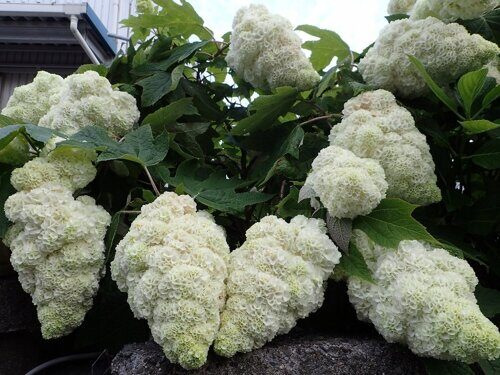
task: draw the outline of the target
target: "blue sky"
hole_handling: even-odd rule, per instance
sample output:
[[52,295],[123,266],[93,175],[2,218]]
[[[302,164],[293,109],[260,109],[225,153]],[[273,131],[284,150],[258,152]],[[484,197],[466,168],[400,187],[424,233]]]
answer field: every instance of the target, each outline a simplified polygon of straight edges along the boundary
[[[232,20],[234,15],[239,8],[250,3],[261,3],[266,5],[271,12],[280,14],[290,20],[296,26],[303,24],[310,24],[337,32],[350,46],[355,51],[360,51],[375,40],[379,31],[387,22],[384,18],[386,11],[388,0],[266,0],[190,0],[190,2],[204,19],[206,26],[213,30],[218,37],[231,29]],[[303,39],[307,38],[306,34],[300,33]]]

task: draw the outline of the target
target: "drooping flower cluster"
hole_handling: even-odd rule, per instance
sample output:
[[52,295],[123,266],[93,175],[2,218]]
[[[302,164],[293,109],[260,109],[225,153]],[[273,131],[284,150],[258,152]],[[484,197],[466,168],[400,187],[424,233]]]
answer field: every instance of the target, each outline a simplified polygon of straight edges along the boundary
[[354,242],[363,255],[373,273],[374,283],[364,281],[352,276],[348,282],[349,299],[354,306],[360,319],[370,321],[388,342],[406,343],[412,351],[418,355],[434,357],[439,359],[454,360],[470,363],[483,359],[497,359],[500,355],[500,334],[497,327],[482,314],[478,306],[473,292],[478,282],[473,270],[466,261],[450,255],[446,250],[435,248],[417,241],[402,241],[396,249],[388,249],[375,245],[362,231],[355,231]]
[[267,216],[247,230],[245,244],[231,253],[229,265],[229,278],[227,284],[227,297],[226,305],[221,317],[221,327],[214,345],[216,353],[229,357],[238,352],[247,352],[260,347],[280,334],[287,333],[296,323],[297,319],[305,317],[322,305],[325,284],[335,265],[339,262],[340,254],[335,245],[326,234],[325,223],[321,220],[307,218],[303,216],[297,216],[288,223],[274,216]]
[[454,23],[448,24],[432,17],[421,20],[406,19],[394,21],[384,27],[374,45],[360,62],[358,67],[365,81],[374,87],[388,90],[403,97],[411,98],[421,96],[429,92],[426,84],[420,74],[408,59],[408,55],[412,55],[422,62],[430,76],[439,84],[445,86],[457,79],[466,72],[478,69],[493,59],[500,52],[500,48],[494,43],[488,41],[476,34],[470,35],[463,26]]
[[320,152],[312,164],[312,169],[305,182],[304,189],[311,188],[315,197],[317,195],[332,217],[345,218],[352,218],[370,213],[380,202],[384,198],[388,186],[385,177],[384,170],[377,161],[358,157],[351,152],[336,146],[330,146],[320,151]]
[[59,99],[59,94],[63,86],[64,79],[58,75],[49,73],[44,71],[39,71],[34,79],[31,83],[22,86],[16,87],[7,104],[1,113],[6,116],[28,123],[37,125],[40,120]]
[[4,115],[59,131],[66,135],[72,135],[82,128],[90,125],[104,127],[112,137],[120,137],[130,131],[140,116],[134,97],[127,93],[114,90],[109,81],[94,71],[88,71],[82,74],[73,74],[63,80],[60,76],[41,71],[37,75],[32,83],[16,88],[7,105],[2,111]]
[[282,86],[291,86],[303,90],[310,89],[319,81],[320,77],[304,54],[301,49],[301,39],[293,30],[292,26],[288,20],[279,15],[270,13],[264,5],[252,5],[241,8],[237,13],[233,21],[233,31],[231,37],[231,44],[226,59],[230,67],[235,70],[237,74],[257,88],[266,89],[272,89]]
[[11,262],[25,291],[31,295],[33,302],[37,307],[38,318],[41,324],[43,337],[47,339],[59,337],[69,333],[81,324],[86,313],[92,305],[92,299],[97,291],[104,260],[104,246],[103,239],[110,221],[110,216],[104,209],[96,205],[93,197],[81,196],[74,200],[72,195],[73,191],[88,184],[94,178],[96,171],[92,164],[91,156],[88,152],[71,150],[54,153],[35,159],[12,173],[11,182],[18,191],[7,199],[4,207],[7,218],[14,223],[4,240],[11,250]]
[[451,22],[460,19],[466,20],[476,18],[488,11],[493,9],[500,4],[499,0],[391,0],[388,7],[389,14],[404,13],[409,14],[412,19],[424,19],[430,16],[437,18],[445,22]]
[[343,113],[344,117],[341,123],[334,126],[331,131],[329,139],[331,144],[349,150],[361,158],[370,158],[378,161],[385,171],[385,177],[388,183],[387,196],[400,198],[414,204],[425,205],[439,201],[441,197],[434,172],[434,165],[425,136],[419,132],[409,111],[398,105],[395,98],[391,93],[384,90],[377,90],[363,93],[345,103]]
[[197,212],[194,200],[189,196],[166,192],[156,199],[153,203],[143,206],[140,214],[132,224],[130,230],[117,247],[115,258],[111,265],[112,275],[121,290],[128,293],[128,302],[136,317],[147,319],[155,341],[161,345],[168,359],[188,369],[198,368],[205,363],[208,350],[212,343],[219,327],[220,313],[224,303],[225,293],[226,264],[229,254],[229,248],[226,242],[224,230],[215,223],[211,215],[205,211]]

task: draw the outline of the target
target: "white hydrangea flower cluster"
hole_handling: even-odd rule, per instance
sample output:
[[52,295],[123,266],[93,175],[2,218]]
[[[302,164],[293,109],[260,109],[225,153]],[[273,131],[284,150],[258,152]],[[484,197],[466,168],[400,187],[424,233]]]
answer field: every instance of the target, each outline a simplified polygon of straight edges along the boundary
[[2,114],[27,122],[57,130],[66,135],[72,135],[84,127],[92,125],[103,127],[111,135],[118,138],[130,131],[139,118],[140,114],[134,97],[127,93],[114,90],[109,81],[94,71],[88,71],[82,74],[73,74],[64,79],[60,76],[40,71],[32,83],[16,88],[6,107],[2,110]]
[[272,89],[282,86],[289,86],[304,90],[310,89],[321,79],[301,49],[301,39],[293,30],[291,23],[280,15],[270,13],[264,5],[252,5],[239,9],[233,21],[233,29],[229,51],[226,58],[228,64],[237,74],[257,88],[266,89]]
[[335,244],[327,237],[325,223],[321,220],[297,216],[289,223],[274,216],[267,216],[247,230],[245,243],[230,254],[229,277],[227,284],[228,299],[221,317],[221,326],[214,345],[215,353],[229,357],[238,352],[247,352],[262,346],[277,335],[287,333],[296,323],[297,319],[305,317],[322,306],[325,284],[335,265],[339,263],[340,255]]
[[478,18],[484,13],[493,9],[500,4],[500,0],[417,0],[409,13],[411,19],[424,19],[430,16],[437,18],[445,22],[451,22],[460,19],[464,20]]
[[156,199],[153,203],[143,206],[140,215],[134,220],[128,233],[116,248],[116,256],[111,265],[112,276],[121,290],[128,293],[128,302],[135,316],[147,319],[155,341],[162,346],[166,356],[171,362],[178,363],[186,369],[198,368],[206,362],[207,354],[219,328],[220,314],[225,298],[225,281],[227,274],[226,263],[230,254],[223,228],[215,224],[211,215],[205,211],[197,212],[194,200],[189,196],[166,192]]
[[44,117],[40,119],[39,125],[58,130],[67,135],[71,135],[86,126],[93,125],[103,127],[113,136],[120,137],[130,131],[140,115],[134,98],[129,93],[114,90],[108,80],[94,71],[87,71],[82,74],[73,74],[66,78],[57,103],[51,107]]
[[387,10],[389,15],[396,14],[409,14],[409,13],[417,0],[390,0],[388,4],[388,6]]
[[84,186],[94,178],[96,172],[87,153],[67,152],[37,158],[14,171],[11,178],[13,186],[19,191],[8,198],[4,207],[7,218],[15,224],[8,231],[5,241],[12,251],[11,262],[18,275],[23,289],[32,296],[33,303],[37,306],[38,318],[41,324],[43,338],[47,339],[60,337],[69,333],[81,324],[86,313],[92,305],[92,299],[97,291],[102,268],[104,263],[104,246],[103,239],[110,221],[110,215],[101,207],[96,205],[93,197],[81,196],[75,200],[72,195],[74,190]]
[[59,94],[63,86],[64,79],[58,75],[49,73],[44,71],[39,71],[34,79],[31,83],[15,88],[6,106],[1,113],[12,118],[37,125],[40,120],[59,99]]
[[352,277],[348,281],[348,292],[350,301],[354,306],[360,319],[370,321],[388,342],[406,343],[412,351],[418,355],[472,363],[482,359],[494,360],[500,356],[500,334],[497,327],[481,313],[473,292],[478,282],[473,270],[466,261],[450,255],[446,250],[435,248],[417,241],[402,241],[396,249],[388,249],[373,244],[363,232],[356,230],[354,234],[354,242],[365,258],[369,267],[373,271],[374,284]]
[[312,164],[312,170],[305,181],[304,188],[310,188],[327,209],[331,217],[344,218],[354,218],[359,215],[364,215],[370,213],[386,195],[387,187],[384,170],[377,161],[358,157],[350,151],[336,146],[330,146],[320,151]]
[[385,177],[388,183],[387,196],[399,198],[415,204],[424,205],[436,202],[442,198],[436,183],[437,178],[434,172],[434,165],[425,136],[419,132],[409,111],[398,105],[393,94],[384,90],[378,90],[363,93],[345,103],[343,113],[343,121],[332,128],[329,139],[331,144],[349,150],[361,158],[370,158],[378,161],[385,171]]
[[384,27],[374,45],[360,62],[358,68],[364,79],[371,86],[388,90],[403,97],[412,98],[422,96],[428,92],[427,86],[420,74],[409,61],[408,55],[414,56],[421,61],[432,78],[439,84],[445,86],[453,82],[466,72],[478,69],[493,59],[500,52],[500,48],[494,43],[488,41],[476,34],[470,35],[464,27],[455,23],[447,24],[433,17],[420,20],[406,19],[394,21]]

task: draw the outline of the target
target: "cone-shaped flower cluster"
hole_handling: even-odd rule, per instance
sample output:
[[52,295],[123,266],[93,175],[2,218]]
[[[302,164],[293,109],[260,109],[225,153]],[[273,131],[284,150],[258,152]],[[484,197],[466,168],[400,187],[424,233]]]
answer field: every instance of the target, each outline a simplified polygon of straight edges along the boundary
[[295,326],[297,319],[305,317],[322,306],[325,283],[341,257],[337,248],[327,235],[324,221],[316,219],[308,219],[303,216],[297,216],[289,223],[274,216],[267,216],[247,230],[245,244],[231,253],[227,289],[228,298],[221,319],[221,327],[214,345],[216,353],[229,357],[238,352],[247,352],[262,346],[277,335],[286,333]]
[[354,236],[354,243],[363,255],[373,273],[374,283],[370,283],[354,277],[349,278],[348,293],[360,319],[370,321],[388,342],[406,343],[413,352],[419,355],[471,363],[483,359],[494,359],[500,357],[500,334],[497,327],[481,313],[473,292],[478,282],[473,270],[466,261],[450,255],[446,250],[435,248],[417,241],[401,241],[397,249],[389,249],[376,245],[362,232],[357,230]]
[[272,89],[283,86],[289,86],[304,90],[312,88],[320,79],[319,74],[315,71],[310,62],[301,50],[301,39],[293,30],[292,26],[288,20],[279,15],[271,14],[264,5],[252,5],[241,8],[237,13],[233,21],[233,29],[230,48],[226,58],[228,64],[237,74],[257,88],[266,89]]
[[143,206],[140,214],[132,224],[130,230],[117,247],[115,259],[112,263],[112,275],[121,290],[128,293],[128,302],[136,317],[147,319],[155,341],[161,345],[168,359],[188,369],[198,368],[205,363],[208,351],[219,328],[220,314],[225,298],[225,281],[227,274],[226,262],[229,255],[229,248],[226,242],[224,230],[215,223],[211,215],[204,211],[197,212],[194,200],[189,196],[166,192],[156,199],[153,203]]
[[83,195],[74,200],[72,193],[77,189],[86,185],[94,178],[96,171],[92,164],[92,154],[86,151],[60,150],[45,157],[38,158],[13,171],[11,182],[18,192],[9,197],[5,204],[5,214],[14,224],[9,230],[4,241],[12,249],[11,262],[25,291],[30,294],[36,307],[44,338],[55,338],[68,334],[81,324],[86,313],[92,305],[92,299],[97,291],[104,260],[104,246],[103,239],[110,220],[109,214],[102,208],[96,205],[93,198]]

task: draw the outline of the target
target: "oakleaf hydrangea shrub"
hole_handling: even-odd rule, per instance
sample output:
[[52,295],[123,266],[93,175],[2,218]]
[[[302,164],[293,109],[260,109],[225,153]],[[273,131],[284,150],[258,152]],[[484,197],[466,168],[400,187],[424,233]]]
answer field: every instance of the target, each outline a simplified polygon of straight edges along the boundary
[[373,273],[374,282],[370,283],[355,277],[350,278],[348,284],[349,299],[354,306],[360,319],[372,322],[380,334],[389,342],[406,343],[412,351],[418,355],[448,360],[455,360],[470,363],[483,359],[494,360],[500,356],[500,334],[497,327],[483,315],[477,304],[474,292],[478,280],[473,270],[466,261],[453,256],[445,250],[414,240],[400,242],[397,249],[384,248],[372,242],[364,232],[356,230],[354,242],[364,257],[368,266]]
[[18,275],[23,289],[32,296],[33,302],[36,306],[43,337],[49,339],[66,335],[80,325],[91,306],[93,297],[97,291],[104,263],[104,236],[111,217],[102,207],[96,205],[93,198],[82,195],[75,199],[72,194],[77,189],[86,185],[94,178],[96,171],[92,164],[92,156],[86,151],[81,152],[72,150],[34,159],[12,172],[11,183],[18,191],[7,199],[4,207],[7,218],[15,224],[9,229],[4,241],[11,250],[11,262]]
[[322,306],[326,281],[332,272],[335,265],[339,263],[340,255],[335,245],[327,236],[325,223],[319,219],[309,219],[303,216],[296,216],[289,223],[275,216],[266,216],[247,230],[245,243],[231,253],[229,263],[229,277],[227,283],[227,301],[221,317],[221,326],[214,345],[216,353],[229,357],[238,352],[247,352],[262,346],[277,335],[287,333],[295,326],[297,319],[304,318]]
[[330,146],[320,151],[312,164],[312,169],[305,182],[304,189],[310,188],[325,206],[332,217],[343,218],[355,218],[356,216],[370,213],[380,202],[385,197],[388,185],[385,178],[384,170],[376,160],[358,157],[350,151],[336,146]]
[[226,242],[224,230],[214,222],[213,217],[205,211],[196,211],[196,204],[190,196],[165,192],[152,203],[142,206],[140,215],[134,220],[128,233],[116,248],[116,256],[111,266],[113,278],[121,290],[128,293],[128,301],[135,317],[147,319],[155,341],[161,345],[168,359],[187,369],[193,369],[202,366],[206,361],[208,350],[215,338],[220,322],[219,314],[224,304],[225,286],[229,248]]
[[134,97],[125,92],[114,90],[109,81],[94,71],[87,71],[81,74],[73,74],[64,79],[57,75],[41,71],[37,75],[32,83],[16,88],[7,105],[2,111],[4,115],[24,121],[56,130],[68,136],[87,126],[100,126],[107,130],[109,134],[117,138],[130,131],[139,118],[140,114]]
[[15,88],[5,108],[2,109],[2,114],[27,123],[38,124],[40,120],[59,99],[59,94],[62,89],[64,81],[63,78],[56,74],[52,74],[44,71],[39,71],[32,82]]
[[359,64],[359,69],[365,81],[371,86],[388,90],[395,94],[405,98],[413,98],[421,96],[428,92],[427,85],[421,76],[408,59],[408,55],[412,55],[422,62],[430,76],[440,85],[447,85],[454,81],[466,72],[478,69],[493,59],[500,51],[499,47],[494,43],[486,40],[477,34],[471,34],[462,26],[455,23],[447,24],[433,17],[420,20],[403,19],[391,22],[382,29],[374,45],[361,60]]
[[411,203],[422,205],[438,202],[442,197],[436,183],[435,168],[425,136],[419,132],[409,111],[398,105],[394,96],[389,91],[381,90],[363,93],[345,103],[343,111],[344,118],[341,122],[333,127],[329,137],[331,145],[341,147],[351,151],[356,157],[374,159],[380,163],[384,170],[387,183],[387,196],[403,199]]
[[280,15],[270,13],[265,6],[253,4],[249,6],[241,8],[237,13],[233,21],[233,31],[231,37],[231,43],[226,58],[228,64],[237,74],[257,88],[264,89],[272,89],[282,86],[291,86],[303,90],[310,89],[319,81],[320,77],[301,49],[301,39],[293,30],[291,23]]

